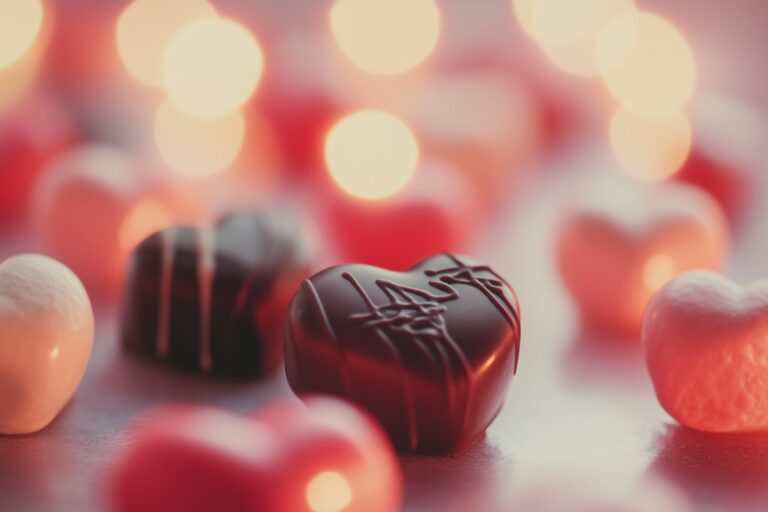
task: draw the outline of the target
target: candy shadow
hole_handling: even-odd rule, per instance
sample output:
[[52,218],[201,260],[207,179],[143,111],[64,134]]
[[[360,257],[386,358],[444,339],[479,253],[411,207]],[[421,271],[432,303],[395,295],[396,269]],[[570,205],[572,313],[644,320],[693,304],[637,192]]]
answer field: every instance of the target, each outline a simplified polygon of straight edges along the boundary
[[639,337],[600,331],[588,326],[582,326],[574,339],[566,348],[561,362],[563,374],[568,383],[580,387],[588,387],[603,386],[607,383],[629,388],[637,388],[647,384],[648,379]]
[[97,380],[96,387],[113,396],[113,400],[120,402],[123,409],[135,407],[145,409],[150,407],[168,403],[203,403],[227,408],[242,412],[249,412],[264,403],[281,396],[289,395],[290,391],[282,368],[258,378],[245,380],[230,379],[204,375],[177,369],[159,362],[140,357],[126,351],[120,347],[115,353],[111,362],[104,367]]
[[[50,510],[89,510],[92,498],[88,493],[89,486],[83,466],[88,464],[76,457],[82,440],[73,437],[62,436],[62,422],[58,418],[42,431],[26,435],[0,436],[0,509],[5,510],[43,511]],[[66,484],[62,480],[62,474],[68,474]]]
[[768,432],[735,434],[719,434],[702,432],[675,425],[668,425],[653,443],[657,453],[649,471],[653,475],[659,475],[670,480],[688,493],[695,504],[705,505],[709,507],[720,504],[732,510],[735,503],[747,510],[763,510],[768,499]]
[[488,442],[487,438],[482,438],[460,455],[442,457],[409,455],[400,457],[405,483],[405,509],[410,510],[468,511],[473,510],[500,510],[503,498],[504,486],[498,477],[511,474],[512,460],[497,448]]

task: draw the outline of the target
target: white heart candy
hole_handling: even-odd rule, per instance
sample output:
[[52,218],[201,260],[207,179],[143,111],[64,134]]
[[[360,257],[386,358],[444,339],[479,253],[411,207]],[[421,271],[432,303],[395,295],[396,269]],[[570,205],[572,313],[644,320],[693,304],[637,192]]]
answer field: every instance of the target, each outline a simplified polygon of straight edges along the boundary
[[0,264],[0,434],[18,434],[34,432],[43,428],[51,422],[66,404],[80,383],[89,359],[93,343],[94,319],[89,297],[77,276],[65,266],[55,260],[42,255],[22,254],[8,259]]

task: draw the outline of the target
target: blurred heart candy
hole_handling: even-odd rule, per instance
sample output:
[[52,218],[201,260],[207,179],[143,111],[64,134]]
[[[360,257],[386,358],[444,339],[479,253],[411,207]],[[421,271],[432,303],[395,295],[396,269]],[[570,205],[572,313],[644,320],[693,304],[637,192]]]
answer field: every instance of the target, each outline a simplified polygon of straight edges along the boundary
[[318,57],[318,36],[311,32],[290,31],[270,39],[272,46],[266,49],[274,56],[273,67],[267,70],[262,88],[253,106],[261,110],[274,129],[279,143],[287,172],[286,178],[316,179],[322,170],[322,148],[323,138],[343,105],[327,82],[321,61]]
[[[410,114],[426,152],[453,164],[468,177],[468,183],[485,202],[496,203],[518,188],[524,170],[538,154],[542,145],[536,101],[531,92],[521,84],[498,72],[477,72],[445,75],[436,80],[422,101],[418,102]],[[465,101],[469,97],[474,98],[472,102]]]
[[76,148],[54,159],[39,176],[33,201],[33,218],[36,231],[46,252],[52,254],[77,272],[89,290],[108,296],[113,295],[119,289],[128,255],[135,245],[150,233],[178,221],[194,221],[198,215],[199,207],[194,198],[183,188],[172,186],[161,178],[153,176],[121,150],[109,146],[87,145]]
[[133,254],[127,275],[123,307],[122,332],[123,342],[130,350],[185,368],[212,374],[243,377],[260,375],[273,369],[281,362],[284,319],[289,300],[299,283],[308,273],[309,257],[298,227],[284,215],[263,213],[239,213],[225,217],[211,228],[171,227],[153,234],[140,243]]
[[119,2],[106,2],[95,0],[83,0],[65,5],[56,5],[57,9],[47,9],[53,19],[53,28],[46,58],[47,71],[54,84],[71,95],[76,96],[85,103],[92,98],[94,91],[102,91],[108,82],[119,70],[117,49],[114,43],[115,35],[115,24],[123,3]]
[[730,219],[738,220],[754,198],[752,192],[759,181],[759,174],[764,158],[764,143],[768,130],[768,123],[758,108],[732,96],[711,93],[697,95],[692,107],[692,115],[694,146],[687,160],[675,176],[679,180],[696,185],[710,193],[721,205]]
[[270,405],[247,418],[204,407],[167,407],[151,413],[131,431],[132,440],[122,453],[112,471],[109,490],[113,510],[120,512],[189,512],[219,510],[234,512],[304,512],[335,511],[356,512],[394,512],[400,508],[402,484],[397,460],[380,427],[359,410],[343,402],[331,398],[315,397],[306,400],[306,407],[297,402],[281,402]]
[[80,383],[89,360],[93,341],[94,321],[90,301],[80,281],[66,266],[43,255],[23,254],[8,259],[0,264],[0,374],[2,381],[0,388],[0,434],[21,434],[35,432],[47,426],[67,403]]
[[719,206],[704,192],[692,186],[674,183],[659,185],[630,184],[607,182],[575,194],[575,198],[558,232],[556,256],[563,282],[579,307],[586,322],[594,327],[631,334],[639,333],[644,310],[652,295],[671,278],[684,271],[698,268],[719,269],[724,262],[728,240],[727,222]]
[[684,426],[710,432],[732,432],[768,430],[768,409],[764,406],[768,401],[768,282],[762,281],[741,287],[715,272],[692,271],[673,279],[655,296],[648,307],[643,324],[642,337],[647,364],[660,404],[674,418]]
[[330,189],[321,205],[325,230],[334,245],[337,260],[371,264],[395,270],[405,269],[415,261],[443,251],[460,251],[467,248],[472,238],[472,230],[480,216],[480,204],[465,175],[449,164],[435,160],[425,160],[420,165],[412,181],[393,197],[372,201],[354,198],[338,190]]
[[28,98],[10,112],[0,114],[0,226],[24,220],[36,178],[47,161],[74,142],[76,130],[69,112],[51,96],[37,94]]

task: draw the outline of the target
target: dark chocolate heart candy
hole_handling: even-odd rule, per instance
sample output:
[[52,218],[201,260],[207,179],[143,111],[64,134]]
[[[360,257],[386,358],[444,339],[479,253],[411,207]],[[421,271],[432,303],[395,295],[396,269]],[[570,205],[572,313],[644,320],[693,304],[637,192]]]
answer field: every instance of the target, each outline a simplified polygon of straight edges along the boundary
[[520,316],[517,298],[509,285],[489,267],[469,258],[446,253],[429,258],[405,272],[393,272],[366,265],[345,265],[329,268],[305,280],[290,305],[287,320],[285,363],[289,384],[296,393],[320,392],[342,396],[369,410],[384,426],[396,446],[402,450],[437,454],[454,453],[462,450],[485,431],[502,406],[509,381],[516,370],[520,341]]
[[157,358],[177,366],[213,374],[243,377],[260,375],[275,368],[280,363],[285,312],[291,295],[308,272],[307,255],[295,224],[279,214],[241,213],[228,216],[211,228],[172,227],[154,234],[143,241],[134,251],[128,273],[123,306],[122,340],[130,350]]

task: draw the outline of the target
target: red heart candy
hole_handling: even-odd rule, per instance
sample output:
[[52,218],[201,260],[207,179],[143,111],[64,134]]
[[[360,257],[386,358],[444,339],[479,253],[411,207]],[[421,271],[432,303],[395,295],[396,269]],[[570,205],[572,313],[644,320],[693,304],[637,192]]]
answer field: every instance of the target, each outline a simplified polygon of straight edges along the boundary
[[406,269],[413,262],[443,251],[456,251],[465,246],[479,214],[476,198],[471,192],[472,186],[459,170],[452,166],[439,161],[427,160],[421,164],[412,182],[396,196],[376,201],[359,200],[346,195],[333,186],[329,187],[323,204],[325,228],[333,242],[339,260],[360,262],[396,270]]
[[652,300],[645,315],[642,336],[647,364],[660,404],[674,418],[684,426],[711,432],[732,432],[768,429],[768,306],[768,282],[760,282],[742,288],[714,272],[694,271],[679,276],[664,287]]
[[44,165],[60,151],[71,145],[77,134],[71,114],[55,98],[38,94],[28,99],[7,113],[0,104],[0,228],[26,220],[28,205],[36,179]]
[[609,182],[578,195],[578,204],[573,206],[559,232],[557,254],[561,277],[588,323],[599,328],[634,334],[639,333],[645,308],[652,296],[670,279],[681,272],[698,268],[719,269],[725,258],[728,235],[727,224],[721,209],[707,194],[689,185],[673,184],[646,186],[638,184],[620,185]]
[[511,287],[489,267],[463,256],[442,254],[427,259],[405,272],[393,272],[366,265],[343,265],[324,270],[304,281],[289,307],[285,354],[288,379],[293,391],[329,393],[345,397],[369,410],[384,426],[396,446],[400,449],[428,453],[450,453],[462,450],[483,433],[500,409],[509,382],[516,369],[520,338],[519,304]]
[[357,409],[341,401],[324,397],[306,399],[306,407],[297,402],[283,402],[268,407],[247,418],[207,407],[188,406],[167,407],[154,412],[137,425],[131,435],[132,441],[114,467],[110,484],[110,497],[114,509],[123,512],[209,512],[213,510],[225,510],[229,512],[331,512],[335,511],[388,512],[399,510],[402,493],[401,474],[392,449],[378,426]]

